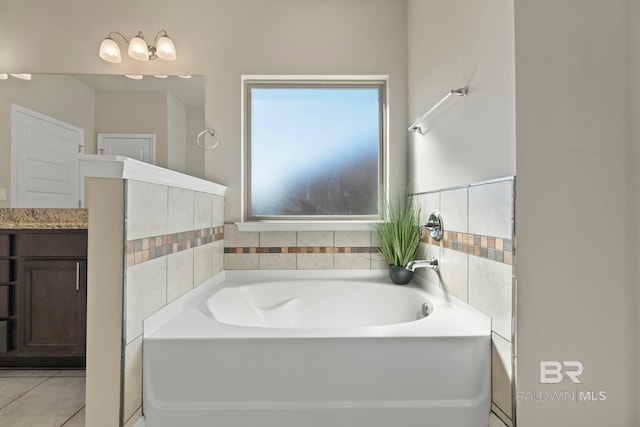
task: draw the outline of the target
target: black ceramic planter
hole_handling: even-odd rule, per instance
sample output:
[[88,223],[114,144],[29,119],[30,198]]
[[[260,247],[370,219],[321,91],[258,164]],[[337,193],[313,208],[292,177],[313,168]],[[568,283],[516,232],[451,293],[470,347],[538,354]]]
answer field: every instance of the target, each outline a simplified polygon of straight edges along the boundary
[[407,284],[411,279],[413,275],[413,271],[407,269],[403,266],[399,266],[389,265],[389,276],[394,283],[402,285]]

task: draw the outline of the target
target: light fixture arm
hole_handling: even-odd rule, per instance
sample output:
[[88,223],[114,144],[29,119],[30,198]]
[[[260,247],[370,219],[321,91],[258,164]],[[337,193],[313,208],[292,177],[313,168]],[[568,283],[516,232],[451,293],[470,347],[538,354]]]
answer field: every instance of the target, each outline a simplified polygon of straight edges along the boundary
[[156,46],[162,32],[163,34],[163,36],[167,36],[168,37],[167,31],[163,29],[163,30],[158,31],[154,39],[153,44],[152,46]]
[[116,34],[120,36],[126,43],[128,46],[129,42],[129,41],[122,33],[118,32],[110,32],[108,36],[108,38],[112,38],[111,36],[114,34]]

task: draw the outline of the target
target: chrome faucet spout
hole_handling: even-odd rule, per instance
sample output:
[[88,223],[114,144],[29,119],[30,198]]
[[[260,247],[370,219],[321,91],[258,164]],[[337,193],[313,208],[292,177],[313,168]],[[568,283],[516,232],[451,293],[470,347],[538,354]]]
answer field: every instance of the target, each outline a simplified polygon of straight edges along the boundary
[[425,260],[415,260],[411,261],[407,264],[405,268],[413,272],[419,268],[429,268],[435,271],[439,271],[439,263],[436,257]]

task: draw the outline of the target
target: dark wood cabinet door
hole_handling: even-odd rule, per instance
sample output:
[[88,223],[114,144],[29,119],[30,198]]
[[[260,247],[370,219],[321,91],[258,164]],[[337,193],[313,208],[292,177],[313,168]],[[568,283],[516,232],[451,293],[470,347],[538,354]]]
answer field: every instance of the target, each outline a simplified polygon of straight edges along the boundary
[[17,348],[18,354],[44,355],[84,355],[86,346],[86,260],[39,260],[23,260],[19,269],[19,309],[21,313],[18,322],[18,339]]

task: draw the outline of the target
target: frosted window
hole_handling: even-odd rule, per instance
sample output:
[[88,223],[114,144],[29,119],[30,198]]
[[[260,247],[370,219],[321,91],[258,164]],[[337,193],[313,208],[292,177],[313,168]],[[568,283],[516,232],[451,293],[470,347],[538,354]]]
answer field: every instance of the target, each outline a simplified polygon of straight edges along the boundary
[[377,218],[382,177],[383,97],[383,84],[338,85],[290,85],[261,83],[247,85],[247,190],[248,219],[333,218],[363,219]]

